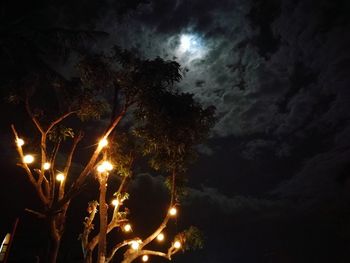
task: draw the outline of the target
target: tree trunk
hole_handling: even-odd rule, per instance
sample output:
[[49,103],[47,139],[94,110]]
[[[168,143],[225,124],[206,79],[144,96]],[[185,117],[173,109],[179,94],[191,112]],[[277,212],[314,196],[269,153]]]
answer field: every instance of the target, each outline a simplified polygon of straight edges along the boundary
[[69,206],[70,202],[67,202],[62,208],[61,212],[56,214],[49,219],[50,235],[49,253],[49,263],[56,263],[60,246],[61,240],[65,227],[66,213]]
[[92,263],[92,251],[90,250],[89,249],[86,253],[84,260],[84,263]]
[[61,242],[60,236],[58,239],[51,236],[50,239],[49,256],[49,263],[55,263],[57,262],[57,258],[60,245],[60,240]]
[[99,236],[98,251],[98,255],[97,262],[100,263],[105,263],[106,255],[106,245],[107,225],[107,206],[106,201],[107,177],[109,177],[105,174],[101,174],[100,185],[100,194],[99,198],[100,210],[100,227]]

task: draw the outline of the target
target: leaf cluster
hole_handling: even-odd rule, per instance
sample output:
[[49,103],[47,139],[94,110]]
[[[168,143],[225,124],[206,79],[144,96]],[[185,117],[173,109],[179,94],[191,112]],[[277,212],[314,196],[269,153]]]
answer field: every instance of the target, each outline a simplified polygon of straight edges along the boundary
[[176,239],[181,240],[183,244],[182,248],[186,251],[187,250],[195,250],[202,249],[204,246],[204,239],[203,235],[200,230],[197,227],[191,226],[189,228],[178,234],[175,238]]

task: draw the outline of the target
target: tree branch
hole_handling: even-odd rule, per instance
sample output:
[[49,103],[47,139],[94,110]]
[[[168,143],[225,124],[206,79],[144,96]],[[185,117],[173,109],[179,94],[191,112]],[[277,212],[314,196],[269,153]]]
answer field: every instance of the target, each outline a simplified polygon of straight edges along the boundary
[[35,215],[39,218],[46,218],[46,215],[42,213],[35,211],[27,208],[23,209],[27,212],[31,213]]
[[52,122],[51,123],[48,127],[46,131],[45,132],[47,135],[53,127],[62,121],[69,116],[77,112],[78,111],[71,111],[69,112],[68,112],[64,114]]
[[166,227],[169,220],[170,216],[169,212],[167,210],[167,214],[163,221],[157,229],[149,236],[142,242],[141,247],[141,248],[145,246],[154,240]]
[[125,240],[115,245],[111,250],[107,258],[106,259],[106,263],[110,262],[114,256],[117,251],[121,248],[125,246],[130,244],[131,242],[139,240],[134,238],[135,239],[131,239]]
[[55,174],[54,170],[56,157],[61,144],[61,139],[59,138],[53,149],[52,155],[50,157],[50,164],[51,162],[50,172],[50,207],[54,201],[55,193],[55,179],[54,174]]
[[[103,147],[99,144],[90,159],[85,167],[71,187],[69,191],[65,195],[58,203],[58,207],[62,206],[62,205],[70,200],[76,191],[79,191],[80,186],[81,187],[85,180],[87,175],[89,175]],[[109,127],[106,131],[102,137],[102,139],[107,139],[110,134],[113,130],[118,124],[124,116],[126,112],[126,111],[125,107],[122,112],[117,116]]]
[[38,130],[39,130],[40,133],[43,134],[45,133],[39,122],[36,118],[32,112],[30,107],[29,100],[28,96],[26,96],[25,103],[25,107],[28,114]]
[[[23,162],[24,155],[23,152],[22,147],[17,144],[16,145],[16,149],[18,153],[21,160],[21,163],[17,164],[25,170],[31,183],[35,188],[38,195],[43,204],[46,205],[48,204],[48,201],[45,195],[43,194],[41,186],[38,183],[35,179],[32,172],[27,164]],[[17,142],[19,138],[18,134],[13,124],[12,123],[11,127],[14,134],[15,140]]]
[[74,153],[78,144],[81,140],[83,137],[83,133],[81,132],[79,132],[77,136],[74,137],[73,144],[71,149],[68,155],[64,170],[65,179],[61,182],[59,190],[59,193],[58,200],[60,200],[62,199],[64,195],[65,183],[67,179],[71,165]]
[[161,257],[165,258],[169,260],[171,260],[171,257],[169,253],[167,254],[159,251],[147,250],[142,250],[141,252],[140,250],[139,256],[146,255],[152,255]]
[[91,202],[89,202],[88,208],[88,212],[90,213],[89,217],[87,217],[84,223],[84,229],[82,235],[81,233],[82,247],[84,255],[85,257],[87,254],[89,242],[89,236],[94,227],[94,226],[92,223],[94,219],[97,212],[98,201],[93,201]]

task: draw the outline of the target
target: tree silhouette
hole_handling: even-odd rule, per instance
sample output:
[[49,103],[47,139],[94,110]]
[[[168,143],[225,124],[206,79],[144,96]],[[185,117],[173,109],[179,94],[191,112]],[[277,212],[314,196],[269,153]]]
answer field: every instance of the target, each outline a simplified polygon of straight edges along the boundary
[[[83,190],[88,176],[95,174],[100,186],[100,225],[99,234],[90,240],[91,224],[96,214],[97,202],[89,203],[90,214],[85,224],[85,228],[82,237],[85,259],[91,261],[92,251],[98,244],[98,262],[107,262],[111,260],[119,245],[106,257],[106,234],[116,227],[122,227],[127,220],[127,212],[118,210],[120,206],[115,206],[112,221],[107,224],[106,187],[109,171],[113,167],[108,161],[113,155],[119,157],[113,163],[115,170],[123,179],[116,197],[121,206],[123,200],[127,195],[127,182],[131,176],[135,157],[147,159],[152,168],[171,173],[171,207],[176,206],[176,175],[182,175],[195,155],[194,147],[205,138],[214,122],[214,109],[210,107],[205,109],[193,99],[192,95],[179,92],[174,85],[181,80],[180,65],[173,61],[165,61],[159,58],[152,60],[141,59],[129,52],[115,47],[113,55],[85,55],[76,66],[78,75],[73,79],[67,80],[40,72],[36,72],[20,82],[21,89],[17,89],[17,95],[12,96],[13,101],[23,102],[27,113],[39,136],[37,148],[39,164],[37,167],[32,155],[28,155],[26,145],[14,125],[12,127],[20,160],[19,164],[24,170],[36,192],[43,207],[40,211],[27,210],[49,222],[51,240],[50,255],[50,262],[55,262],[62,236],[64,232],[67,210],[73,197]],[[106,118],[109,113],[110,121],[103,132],[93,134],[98,142],[94,146],[94,150],[89,151],[90,155],[80,169],[72,169],[73,158],[76,152],[87,151],[78,147],[84,136],[83,128],[88,127],[87,123],[102,116]],[[138,253],[128,250],[123,262],[130,262],[140,255],[150,255],[155,252],[144,252],[143,248],[157,237],[166,226],[169,219],[168,213],[161,226],[140,244],[140,249]],[[135,142],[132,148],[119,134],[112,134],[117,127]],[[108,138],[112,138],[111,145],[119,145],[113,153],[108,146]],[[167,258],[179,250],[175,245],[167,252]],[[123,125],[122,121],[127,114],[133,125]],[[70,151],[65,150],[70,138],[72,139]],[[49,98],[45,97],[48,91],[55,95]],[[44,95],[45,101],[39,99]]]

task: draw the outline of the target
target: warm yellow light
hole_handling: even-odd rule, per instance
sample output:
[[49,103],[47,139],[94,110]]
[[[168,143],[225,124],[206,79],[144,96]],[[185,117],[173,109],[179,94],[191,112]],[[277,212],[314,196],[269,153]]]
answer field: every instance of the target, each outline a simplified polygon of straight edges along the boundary
[[131,244],[131,248],[135,250],[137,250],[139,247],[139,242],[135,241],[132,241]]
[[46,162],[45,162],[43,166],[44,170],[46,170],[50,169],[51,165],[50,163]]
[[130,224],[126,224],[126,226],[125,224],[123,228],[125,232],[128,232],[132,230],[130,229],[132,229]]
[[174,207],[173,207],[169,210],[169,214],[172,216],[175,216],[177,213],[177,209]]
[[181,243],[179,241],[175,241],[173,245],[174,247],[178,249],[179,248],[181,247]]
[[157,236],[157,240],[159,241],[163,241],[164,239],[164,235],[165,234],[161,233]]
[[17,146],[21,147],[22,146],[24,145],[24,140],[20,138],[19,137],[16,141]]
[[113,169],[113,165],[109,162],[108,161],[104,161],[102,164],[107,171],[111,171]]
[[65,177],[63,173],[58,173],[56,176],[56,180],[60,182],[62,182],[65,178]]
[[108,145],[108,143],[107,139],[101,139],[99,143],[99,147],[103,148],[104,147]]
[[117,206],[119,205],[119,203],[118,199],[113,199],[112,201],[112,205]]
[[33,162],[34,161],[34,157],[32,155],[28,154],[29,155],[25,155],[23,158],[23,162],[27,164],[29,164]]
[[97,166],[97,171],[101,173],[105,172],[106,171],[105,167],[101,164]]
[[143,255],[142,260],[142,261],[147,262],[149,258],[148,255]]
[[109,162],[107,161],[102,162],[100,165],[97,166],[97,171],[101,173],[103,172],[110,171],[113,169],[113,165]]
[[97,166],[97,171],[101,173],[106,171],[105,167],[101,164]]

